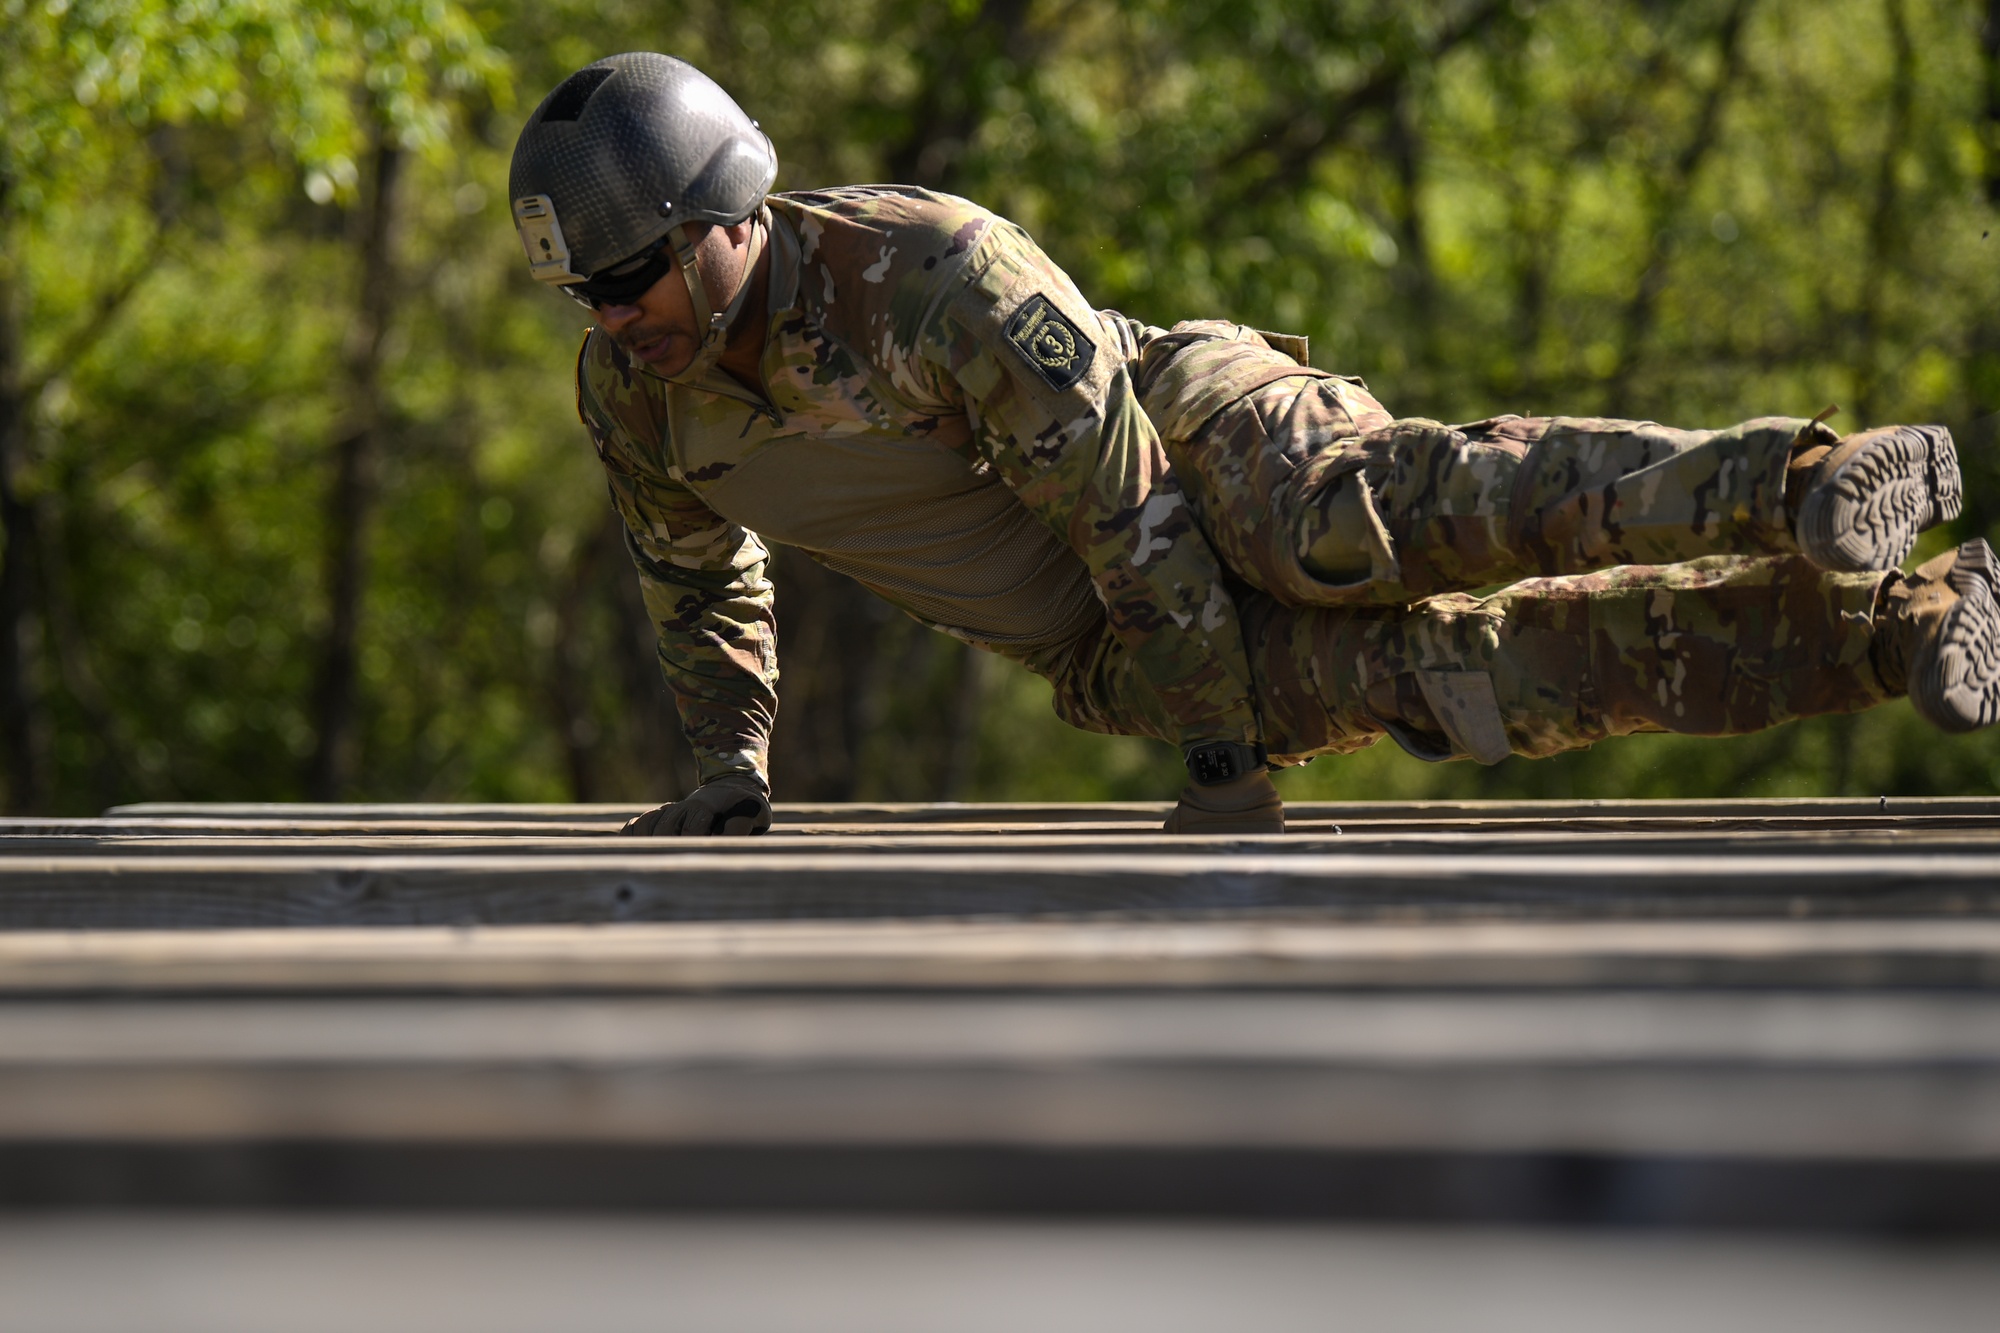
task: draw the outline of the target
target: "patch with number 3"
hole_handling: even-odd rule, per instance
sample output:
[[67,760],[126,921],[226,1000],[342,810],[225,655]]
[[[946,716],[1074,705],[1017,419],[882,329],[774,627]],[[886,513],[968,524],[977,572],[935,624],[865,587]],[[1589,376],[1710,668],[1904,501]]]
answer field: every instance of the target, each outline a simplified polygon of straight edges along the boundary
[[1096,350],[1094,344],[1044,296],[1037,294],[1021,306],[1005,326],[1005,337],[1051,387],[1059,391],[1068,389],[1080,380],[1089,369]]

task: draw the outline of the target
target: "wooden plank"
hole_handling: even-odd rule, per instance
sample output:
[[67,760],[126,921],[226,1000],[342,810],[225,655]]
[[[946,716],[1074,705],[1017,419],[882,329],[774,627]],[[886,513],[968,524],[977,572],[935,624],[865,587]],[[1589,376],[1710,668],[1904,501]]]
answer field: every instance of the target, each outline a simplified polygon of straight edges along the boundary
[[759,839],[621,839],[613,831],[556,825],[381,823],[334,821],[296,825],[273,821],[185,821],[163,825],[99,819],[0,819],[0,855],[79,855],[165,851],[329,855],[338,851],[505,851],[519,855],[629,855],[690,855],[708,850],[770,856],[809,850],[826,856],[873,851],[1090,851],[1114,845],[1120,852],[1170,855],[1244,851],[1297,855],[1395,849],[1450,855],[1483,855],[1489,851],[1664,853],[1886,849],[1979,851],[2000,847],[2000,823],[1979,818],[1895,816],[1839,819],[1567,819],[1563,821],[1372,821],[1342,825],[1295,825],[1288,835],[1168,835],[1146,825],[787,825]]
[[[1465,997],[1449,995],[1241,994],[627,997],[285,997],[265,999],[18,1000],[0,1006],[0,1070],[298,1065],[337,1068],[568,1064],[580,1068],[812,1067],[841,1068],[1092,1065],[1351,1066],[1390,1069],[1708,1064],[1753,1067],[1914,1068],[1955,1065],[2000,1068],[2000,994],[1669,994],[1594,992]],[[2000,1122],[1975,1132],[2000,1144]]]
[[[1287,828],[1293,839],[1399,834],[1474,833],[1502,836],[1654,833],[1681,836],[1800,833],[1951,833],[2000,837],[2000,818],[1952,813],[1757,815],[1734,817],[1629,814],[1535,818],[1346,819],[1339,821],[1305,819],[1294,813]],[[553,820],[397,819],[121,818],[0,817],[0,838],[15,846],[23,839],[119,839],[129,846],[180,838],[283,838],[296,842],[318,838],[509,837],[523,841],[616,836],[620,821],[568,822]],[[895,839],[914,845],[931,845],[941,839],[976,837],[1101,839],[1114,836],[1124,845],[1165,838],[1155,821],[952,822],[947,821],[782,823],[755,846],[812,838],[836,842]],[[1182,834],[1164,845],[1189,845]]]
[[[1596,817],[1683,817],[1738,818],[1748,816],[1833,817],[1871,814],[1946,815],[2000,819],[2000,797],[1887,797],[1845,798],[1730,798],[1683,800],[1546,800],[1524,801],[1298,802],[1287,807],[1292,817],[1304,821],[1592,818]],[[648,807],[627,803],[544,805],[406,803],[363,804],[155,802],[112,807],[104,813],[121,818],[407,820],[470,820],[549,821],[587,824],[626,819]],[[1056,803],[779,803],[775,808],[780,823],[1019,823],[1132,822],[1163,819],[1172,802]]]
[[13,1329],[101,1333],[349,1333],[357,1328],[462,1333],[623,1333],[649,1328],[804,1333],[1093,1333],[1122,1328],[1157,1333],[1320,1333],[1329,1327],[1386,1330],[1532,1329],[1680,1333],[1692,1325],[1720,1333],[1885,1333],[1987,1333],[2000,1300],[2000,1248],[1991,1237],[1932,1240],[1612,1229],[1372,1226],[1039,1217],[679,1216],[622,1208],[596,1213],[325,1216],[295,1213],[50,1214],[0,1217],[0,1281]]
[[336,836],[519,836],[543,839],[581,836],[604,837],[618,834],[620,820],[572,821],[549,819],[432,819],[398,818],[370,819],[136,817],[113,816],[63,818],[27,816],[0,817],[0,839],[77,837],[162,838],[208,837],[225,835],[300,838]]
[[0,832],[0,855],[65,857],[173,855],[323,857],[341,854],[473,854],[678,857],[723,852],[741,856],[849,855],[936,852],[972,855],[1106,852],[1173,856],[1242,852],[1291,857],[1382,852],[1447,856],[1503,854],[1735,855],[1824,852],[1868,856],[2000,850],[2000,829],[1982,820],[1957,821],[1893,817],[1836,821],[1833,827],[1775,819],[1739,821],[1509,821],[1436,827],[1389,822],[1350,825],[1283,835],[1168,835],[1149,828],[1105,836],[1110,825],[1001,826],[875,825],[798,826],[758,838],[582,838],[525,824],[503,832],[439,832],[427,825],[342,826],[339,831],[274,830],[246,820],[246,827],[156,831],[100,820],[52,824],[18,821],[36,832]]
[[380,803],[224,802],[141,802],[110,807],[102,813],[108,817],[128,819],[248,819],[271,820],[410,821],[425,822],[465,820],[484,821],[586,823],[621,822],[650,807],[636,803],[477,803],[398,802]]
[[[1302,1219],[1389,1224],[1410,1237],[1518,1227],[1643,1229],[1655,1247],[1664,1228],[1722,1230],[1740,1262],[1746,1231],[1868,1232],[1908,1249],[1911,1237],[1991,1237],[2000,1231],[2000,1163],[1958,1160],[1825,1160],[1556,1153],[1356,1152],[1258,1149],[1037,1148],[1002,1145],[689,1145],[521,1142],[411,1144],[355,1140],[155,1143],[0,1142],[0,1207],[44,1227],[68,1214],[141,1209],[185,1230],[191,1210],[299,1218],[308,1209],[336,1210],[351,1234],[355,1215],[416,1214],[434,1231],[442,1214],[693,1215],[704,1234],[732,1218],[819,1215],[850,1228],[856,1214],[913,1216],[933,1238],[944,1216],[997,1215],[1045,1228],[1051,1219],[1152,1218],[1149,1228],[1184,1236],[1190,1218],[1253,1218],[1264,1240],[1296,1234]],[[1909,1309],[1872,1304],[1856,1328],[1911,1326]],[[352,1301],[322,1301],[329,1330],[354,1326]],[[542,1318],[537,1308],[520,1328],[574,1327],[573,1311]],[[1195,1239],[1184,1266],[1207,1276],[1214,1262]],[[1205,1330],[1243,1325],[1240,1308],[1191,1325]],[[983,1272],[1000,1284],[1022,1285],[987,1253]],[[1300,1312],[1300,1329],[1324,1327],[1325,1302]],[[821,1333],[828,1325],[814,1308],[800,1324]],[[940,1322],[931,1311],[908,1326],[926,1333]],[[1574,1326],[1629,1328],[1632,1321],[1613,1318]],[[1685,1302],[1656,1302],[1671,1318],[1683,1317]],[[272,1322],[249,1319],[243,1333],[267,1333]],[[665,1287],[652,1304],[673,1304],[681,1293]],[[218,1333],[212,1322],[190,1325],[190,1333]],[[240,1252],[230,1255],[239,1279],[247,1262]],[[119,1284],[146,1288],[121,1271]],[[1986,1329],[1969,1313],[1963,1328]]]
[[1123,916],[1198,913],[1308,914],[1335,919],[1846,917],[1988,916],[2000,909],[2000,853],[1693,855],[1483,855],[1075,852],[955,854],[929,851],[832,855],[800,851],[627,851],[627,843],[595,855],[432,854],[0,856],[0,929],[181,928],[248,926],[447,925],[870,917]]
[[1325,989],[1632,987],[2000,988],[2000,920],[1802,921],[1798,920],[1381,924],[1282,922],[777,922],[447,928],[403,927],[261,930],[0,932],[0,995],[342,992],[709,992],[739,990],[871,991]]
[[[113,806],[103,814],[120,819],[212,819],[405,821],[423,823],[458,820],[561,823],[597,826],[622,824],[653,806],[636,803],[537,804],[449,803],[186,803],[158,802]],[[903,823],[1151,822],[1155,828],[1173,806],[1170,802],[1086,803],[778,803],[774,811],[780,823]]]
[[1588,994],[1575,995],[1385,996],[1320,995],[636,998],[579,1000],[453,999],[11,1003],[0,1007],[0,1140],[203,1142],[311,1140],[701,1144],[1005,1144],[1036,1147],[1241,1148],[1359,1151],[1562,1152],[1815,1159],[2000,1161],[2000,997]]

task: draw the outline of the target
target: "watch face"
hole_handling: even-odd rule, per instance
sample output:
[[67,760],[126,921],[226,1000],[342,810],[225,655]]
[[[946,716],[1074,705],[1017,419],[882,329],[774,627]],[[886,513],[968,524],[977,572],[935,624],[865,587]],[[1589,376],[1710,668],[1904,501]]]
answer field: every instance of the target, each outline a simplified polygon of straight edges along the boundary
[[1197,748],[1189,754],[1190,773],[1196,783],[1202,785],[1214,785],[1232,780],[1239,775],[1239,769],[1234,752],[1226,744]]

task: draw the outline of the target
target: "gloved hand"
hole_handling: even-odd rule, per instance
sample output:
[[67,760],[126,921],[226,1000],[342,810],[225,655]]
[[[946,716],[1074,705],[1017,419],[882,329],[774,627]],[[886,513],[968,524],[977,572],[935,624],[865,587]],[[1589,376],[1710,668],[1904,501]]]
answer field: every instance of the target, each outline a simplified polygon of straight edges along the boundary
[[1211,834],[1284,833],[1283,803],[1267,771],[1257,771],[1225,784],[1207,787],[1191,785],[1183,790],[1178,804],[1162,826],[1165,832]]
[[712,778],[683,799],[638,816],[620,831],[625,836],[693,836],[716,835],[738,836],[762,834],[772,825],[772,807],[760,783],[747,775],[731,773]]

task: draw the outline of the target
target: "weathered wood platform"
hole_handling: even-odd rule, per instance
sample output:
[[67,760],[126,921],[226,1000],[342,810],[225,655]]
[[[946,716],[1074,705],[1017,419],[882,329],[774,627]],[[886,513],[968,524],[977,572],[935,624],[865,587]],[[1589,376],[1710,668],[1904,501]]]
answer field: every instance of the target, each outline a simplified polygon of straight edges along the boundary
[[1443,803],[1298,807],[1283,838],[1173,838],[1156,830],[1165,806],[786,807],[766,839],[655,841],[617,837],[630,807],[152,806],[0,824],[0,1204],[185,1202],[1093,1209],[2000,1229],[2000,800]]
[[337,994],[851,992],[1318,990],[1356,991],[1641,988],[1975,989],[2000,986],[2000,922],[1989,919],[1356,923],[1302,919],[1240,920],[1226,914],[1219,920],[729,922],[598,926],[400,927],[0,932],[0,996]]
[[618,1333],[650,1328],[797,1333],[1083,1333],[1136,1329],[1151,1333],[1325,1333],[1329,1328],[1424,1333],[1685,1333],[1885,1333],[1990,1333],[2000,1294],[2000,1249],[1991,1244],[1856,1243],[1855,1239],[1349,1226],[1201,1221],[720,1216],[382,1216],[158,1214],[0,1216],[0,1301],[11,1333],[345,1333],[358,1329],[460,1333]]
[[765,839],[638,840],[615,836],[631,807],[443,807],[125,806],[98,820],[11,820],[0,825],[0,930],[593,923],[803,919],[1282,916],[1353,920],[1982,917],[2000,906],[2000,802],[1982,799],[1928,801],[1461,803],[1299,806],[1283,838],[1170,837],[1157,831],[1165,806],[780,807],[778,827]]

